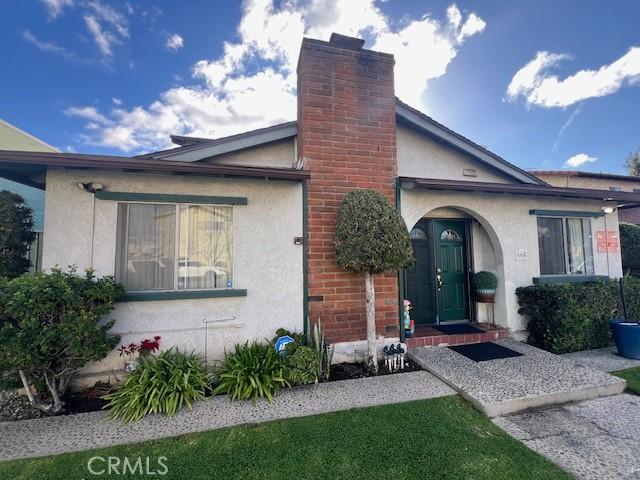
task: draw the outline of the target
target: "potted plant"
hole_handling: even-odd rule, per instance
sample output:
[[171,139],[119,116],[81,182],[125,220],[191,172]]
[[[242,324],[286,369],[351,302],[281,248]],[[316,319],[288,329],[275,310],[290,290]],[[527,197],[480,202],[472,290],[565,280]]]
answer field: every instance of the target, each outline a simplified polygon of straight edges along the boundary
[[477,302],[483,302],[492,303],[494,302],[497,284],[497,278],[493,273],[486,271],[481,271],[474,274],[473,279],[473,284],[475,292],[475,297]]
[[625,299],[623,278],[620,278],[620,289],[621,303],[623,314],[623,318],[614,318],[609,321],[615,344],[620,355],[626,358],[636,359],[640,359],[640,323],[628,319]]

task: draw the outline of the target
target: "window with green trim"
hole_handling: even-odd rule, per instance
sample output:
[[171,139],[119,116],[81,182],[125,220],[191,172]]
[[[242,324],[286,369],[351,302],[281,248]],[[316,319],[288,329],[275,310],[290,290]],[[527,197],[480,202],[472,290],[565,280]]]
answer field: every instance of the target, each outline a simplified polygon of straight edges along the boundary
[[538,217],[537,221],[540,268],[541,275],[594,275],[593,249],[591,223],[591,219],[587,218],[555,217]]
[[232,222],[233,210],[232,206],[180,204],[118,203],[118,224],[116,276],[128,292],[138,292],[204,290],[233,288],[232,261]]

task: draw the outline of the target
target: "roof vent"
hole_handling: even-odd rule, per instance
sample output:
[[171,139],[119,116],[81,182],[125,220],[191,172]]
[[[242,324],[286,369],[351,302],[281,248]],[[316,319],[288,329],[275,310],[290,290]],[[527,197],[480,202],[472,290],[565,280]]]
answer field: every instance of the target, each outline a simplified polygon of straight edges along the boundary
[[365,40],[358,38],[343,35],[333,32],[330,38],[330,43],[337,47],[346,49],[355,50],[360,50],[364,46]]

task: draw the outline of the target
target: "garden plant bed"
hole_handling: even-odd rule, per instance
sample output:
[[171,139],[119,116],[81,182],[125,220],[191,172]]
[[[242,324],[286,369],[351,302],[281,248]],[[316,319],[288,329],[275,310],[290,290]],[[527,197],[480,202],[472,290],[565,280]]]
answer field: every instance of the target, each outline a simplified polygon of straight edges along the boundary
[[[28,398],[22,393],[21,389],[11,388],[13,389],[0,390],[0,421],[15,421],[46,417],[48,414],[30,405]],[[98,384],[94,387],[78,392],[72,392],[63,397],[64,405],[64,411],[60,415],[70,415],[90,412],[101,411],[108,402],[100,397],[113,388],[107,384]]]
[[[360,363],[341,363],[339,364],[332,365],[330,373],[329,381],[337,381],[346,380],[369,377],[372,376],[367,370],[365,365]],[[384,363],[379,363],[379,376],[384,375],[391,375],[412,372],[422,370],[421,367],[411,360],[405,360],[404,368],[393,372],[389,371]]]

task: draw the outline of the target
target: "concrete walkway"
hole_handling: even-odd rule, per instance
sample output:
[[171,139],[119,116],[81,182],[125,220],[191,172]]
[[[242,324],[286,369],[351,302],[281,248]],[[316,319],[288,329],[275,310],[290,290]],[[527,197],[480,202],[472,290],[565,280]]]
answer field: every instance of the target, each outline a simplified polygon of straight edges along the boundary
[[410,355],[416,362],[451,386],[481,411],[490,417],[500,416],[532,408],[596,398],[621,393],[627,384],[624,380],[590,368],[583,367],[564,358],[511,339],[507,339],[494,342],[523,354],[523,356],[479,362],[476,362],[446,347],[427,347],[410,349]]
[[574,362],[579,365],[590,368],[606,372],[611,372],[634,367],[640,367],[640,360],[630,359],[618,355],[616,347],[608,347],[603,348],[563,354],[561,356]]
[[281,391],[271,404],[265,401],[252,402],[248,401],[230,402],[227,396],[213,397],[195,404],[193,410],[183,410],[171,418],[161,415],[152,415],[132,424],[125,425],[120,422],[107,419],[105,412],[99,412],[21,421],[0,423],[0,460],[42,456],[132,443],[245,424],[251,424],[293,417],[300,417],[356,408],[398,403],[454,395],[455,391],[426,371],[408,373],[326,383]]
[[492,420],[508,433],[579,479],[584,480],[640,480],[640,396],[624,394],[523,413]]

